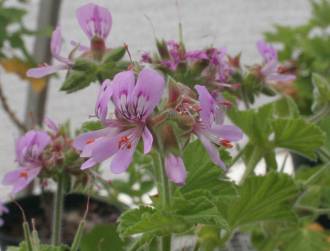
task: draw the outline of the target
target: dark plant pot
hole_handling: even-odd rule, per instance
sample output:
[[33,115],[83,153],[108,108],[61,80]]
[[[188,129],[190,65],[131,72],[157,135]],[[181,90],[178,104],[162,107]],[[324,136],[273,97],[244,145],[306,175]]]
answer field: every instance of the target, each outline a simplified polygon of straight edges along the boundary
[[292,153],[291,151],[291,156],[294,168],[295,168],[295,170],[302,166],[308,167],[312,167],[311,168],[319,165],[322,164],[321,160],[319,160],[313,161],[307,158],[301,156],[295,153]]
[[[17,200],[17,201],[24,210],[28,221],[31,222],[31,219],[35,219],[37,231],[38,231],[39,237],[43,243],[49,243],[51,235],[52,223],[51,223],[53,207],[52,205],[53,195],[49,193],[37,196],[33,195]],[[64,205],[62,233],[62,241],[67,244],[71,243],[80,221],[84,213],[87,202],[87,197],[82,194],[70,194],[65,197]],[[22,221],[22,215],[15,203],[10,202],[5,205],[9,209],[9,213],[3,215],[4,225],[0,229],[0,244],[1,250],[6,250],[6,246],[16,246],[23,240]],[[86,226],[87,230],[92,228],[95,225],[103,223],[115,223],[120,214],[120,210],[116,207],[105,202],[99,199],[91,198],[90,203],[89,211],[86,222]]]

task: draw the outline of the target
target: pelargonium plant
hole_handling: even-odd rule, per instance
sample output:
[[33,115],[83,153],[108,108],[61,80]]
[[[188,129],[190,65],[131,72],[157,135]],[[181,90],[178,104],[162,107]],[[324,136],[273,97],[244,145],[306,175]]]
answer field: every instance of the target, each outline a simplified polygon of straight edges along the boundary
[[[49,131],[38,129],[31,130],[16,141],[16,158],[18,168],[6,174],[2,183],[13,186],[12,195],[21,191],[37,178],[55,180],[57,187],[54,204],[53,233],[52,245],[67,250],[86,250],[80,243],[85,243],[83,231],[85,218],[81,222],[71,247],[61,246],[61,224],[64,178],[68,177],[86,188],[80,191],[101,195],[101,190],[124,192],[130,191],[149,198],[148,202],[141,200],[131,203],[122,213],[116,226],[117,233],[112,232],[107,235],[119,235],[122,241],[119,246],[109,244],[104,250],[187,250],[215,250],[226,246],[237,232],[252,233],[255,246],[258,250],[306,250],[302,249],[290,249],[290,241],[280,231],[296,238],[296,247],[304,247],[301,231],[306,235],[317,236],[320,249],[327,245],[325,232],[315,232],[306,225],[305,217],[316,218],[320,209],[304,206],[305,192],[329,169],[327,164],[320,166],[312,175],[295,178],[282,172],[286,162],[279,165],[275,155],[279,148],[295,152],[313,160],[319,155],[328,162],[330,154],[322,147],[324,140],[324,132],[308,118],[302,117],[291,98],[277,93],[273,86],[294,81],[296,77],[292,71],[279,61],[275,48],[261,40],[256,45],[261,57],[260,62],[249,66],[241,66],[240,55],[230,56],[226,48],[210,46],[197,50],[187,50],[181,34],[180,41],[156,39],[156,53],[144,52],[138,61],[133,61],[127,44],[112,49],[105,44],[112,26],[112,15],[106,8],[93,4],[87,4],[77,9],[77,18],[80,26],[89,39],[90,47],[76,41],[71,42],[73,48],[68,57],[60,56],[62,39],[59,26],[53,33],[51,40],[51,51],[54,58],[62,64],[53,66],[44,65],[28,70],[28,76],[39,78],[65,69],[68,73],[60,90],[68,92],[75,92],[95,82],[100,85],[96,98],[95,111],[88,122],[84,123],[74,138],[70,137],[67,131],[47,119]],[[28,223],[24,221],[25,240],[20,250],[34,251],[39,250],[35,235],[31,235]],[[100,167],[114,174],[128,173],[128,180],[113,180],[104,184]],[[235,181],[229,178],[234,164],[240,161],[245,167],[241,180]],[[275,96],[274,100],[258,108],[249,108],[261,94]],[[269,230],[275,231],[279,238],[270,243],[260,237]],[[256,176],[254,170],[261,160],[266,162],[266,170],[264,176]],[[179,241],[183,236],[192,238],[188,246]],[[330,93],[330,86],[322,87],[324,92]],[[140,181],[130,183],[132,177],[139,177]],[[1,205],[0,215],[8,210]],[[100,243],[103,238],[101,234],[95,237]],[[323,101],[330,104],[329,94]],[[130,60],[123,59],[126,54]],[[110,192],[108,196],[116,196]]]

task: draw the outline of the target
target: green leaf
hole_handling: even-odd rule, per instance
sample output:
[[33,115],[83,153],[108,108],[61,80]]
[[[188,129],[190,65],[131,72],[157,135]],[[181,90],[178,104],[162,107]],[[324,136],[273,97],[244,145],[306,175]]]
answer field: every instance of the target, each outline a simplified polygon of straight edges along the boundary
[[313,98],[312,111],[314,111],[314,112],[318,110],[324,106],[329,104],[330,102],[330,84],[325,78],[318,74],[314,73],[312,76],[313,90]]
[[183,158],[187,171],[188,175],[186,180],[186,184],[180,189],[183,193],[195,190],[196,189],[203,189],[211,191],[218,189],[221,189],[221,184],[220,177],[223,173],[222,169],[214,165],[211,161],[206,151],[200,141],[196,140],[187,146],[183,154]]
[[118,61],[123,58],[126,52],[126,48],[124,47],[117,47],[119,48],[114,48],[109,51],[111,52],[106,53],[103,58],[102,63],[107,63],[111,62]]
[[102,123],[99,121],[87,121],[89,122],[85,122],[82,124],[82,128],[83,132],[93,131],[102,129],[103,127]]
[[274,121],[273,120],[272,125],[274,130],[275,136],[274,140],[276,147],[286,148],[304,156],[311,159],[315,160],[316,156],[315,151],[324,144],[324,134],[320,128],[313,124],[306,121],[302,119],[278,119]]
[[96,72],[97,70],[97,65],[92,61],[84,59],[77,59],[72,67],[73,70],[81,71],[86,72]]
[[124,247],[124,243],[119,237],[117,232],[116,231],[116,225],[102,224],[103,225],[98,225],[94,227],[91,231],[83,236],[81,243],[80,250],[83,251],[118,251],[125,250]]
[[120,223],[118,229],[119,233],[123,236],[127,236],[140,233],[144,233],[158,235],[168,235],[172,233],[181,233],[187,230],[188,225],[183,218],[183,217],[166,212],[158,211],[149,207],[140,207],[140,208],[127,211],[118,219]]
[[247,224],[254,224],[261,221],[280,220],[291,220],[295,218],[291,209],[293,202],[290,205],[290,201],[297,195],[297,190],[291,177],[284,174],[280,174],[272,172],[264,176],[256,176],[248,178],[242,186],[238,188],[239,197],[232,197],[225,200],[220,196],[217,205],[219,210],[227,221],[232,229]]
[[94,72],[88,72],[72,70],[68,73],[68,75],[63,84],[60,90],[65,91],[68,93],[71,93],[79,90],[84,88],[88,86],[94,81],[97,79],[96,73]]
[[312,231],[306,227],[304,228],[293,228],[281,233],[280,240],[281,244],[279,245],[283,251],[328,251],[330,247],[326,234],[323,232]]

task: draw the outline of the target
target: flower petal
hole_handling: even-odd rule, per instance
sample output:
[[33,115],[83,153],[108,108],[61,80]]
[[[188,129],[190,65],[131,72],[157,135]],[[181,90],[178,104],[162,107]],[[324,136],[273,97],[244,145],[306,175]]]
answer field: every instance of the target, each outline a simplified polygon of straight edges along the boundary
[[206,137],[201,134],[197,134],[198,137],[204,146],[208,153],[211,159],[214,163],[215,164],[224,169],[226,169],[224,162],[220,159],[219,152],[216,146]]
[[242,139],[243,135],[241,129],[233,125],[214,125],[208,130],[212,133],[218,137],[224,139],[231,141],[237,141]]
[[223,121],[224,114],[223,112],[217,104],[215,100],[211,94],[208,91],[205,86],[197,85],[196,84],[195,88],[197,91],[199,96],[199,100],[201,108],[200,115],[203,123],[207,125],[207,126],[211,126],[214,122],[219,122]]
[[147,127],[145,127],[142,134],[142,138],[144,143],[144,154],[146,154],[150,152],[153,144],[153,137],[150,131]]
[[111,14],[107,9],[95,4],[90,3],[83,6],[77,9],[76,16],[81,27],[87,36],[91,39],[96,36],[105,39],[109,34],[111,30],[112,24],[112,18]]
[[111,170],[114,174],[118,174],[123,172],[126,171],[132,161],[134,153],[136,148],[136,144],[129,149],[121,149],[114,155],[112,160],[111,163]]
[[128,105],[128,100],[133,91],[135,83],[135,77],[133,71],[124,71],[115,75],[113,79],[111,87],[112,89],[112,99],[117,109],[121,110],[121,111],[125,110]]
[[99,130],[87,132],[80,135],[74,140],[73,145],[76,149],[82,151],[84,147],[88,144],[90,144],[98,138],[101,137],[108,135],[111,135],[115,133],[116,129],[112,128],[105,128]]
[[105,121],[106,118],[108,113],[108,105],[110,101],[110,99],[112,95],[111,81],[107,79],[103,82],[101,87],[100,88],[96,104],[95,111],[96,116],[102,121]]
[[92,167],[96,165],[98,163],[92,158],[90,158],[82,164],[80,168],[82,170],[84,170]]
[[139,74],[133,93],[130,100],[134,104],[136,104],[138,113],[143,114],[145,118],[151,114],[156,106],[158,105],[163,94],[164,89],[165,81],[162,75],[156,71],[152,69],[148,68],[144,68]]
[[29,183],[40,173],[41,169],[42,168],[27,168],[21,167],[9,172],[4,176],[2,184],[7,185],[11,185],[13,186],[12,193],[15,194],[19,192],[29,185]]
[[58,72],[58,71],[67,69],[70,67],[66,64],[61,64],[59,65],[50,65],[33,68],[29,69],[26,74],[28,76],[26,77],[37,78],[42,78],[51,74]]
[[277,62],[277,52],[273,46],[269,44],[268,44],[264,41],[263,40],[259,40],[257,43],[257,48],[260,54],[263,58],[265,62],[270,62],[268,61],[276,60]]
[[57,132],[59,131],[59,127],[58,126],[53,120],[48,117],[45,117],[43,122],[44,122],[45,125],[51,130],[56,133]]
[[183,185],[185,182],[187,174],[186,171],[184,163],[181,157],[173,155],[174,154],[168,154],[165,158],[165,171],[169,179],[173,182],[179,185]]
[[59,26],[57,26],[55,30],[54,30],[52,34],[50,46],[52,55],[55,56],[61,55],[60,54],[62,46],[62,39],[61,30]]

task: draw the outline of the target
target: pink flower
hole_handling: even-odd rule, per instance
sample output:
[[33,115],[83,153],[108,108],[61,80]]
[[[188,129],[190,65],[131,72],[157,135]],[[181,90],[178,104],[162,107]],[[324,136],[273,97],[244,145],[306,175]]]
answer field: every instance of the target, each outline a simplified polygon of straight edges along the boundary
[[[147,120],[160,101],[164,88],[164,78],[154,70],[145,68],[139,74],[136,81],[133,71],[127,71],[116,74],[111,84],[109,80],[105,81],[101,88],[96,106],[96,114],[106,127],[100,130],[85,133],[77,137],[74,143],[74,147],[81,151],[81,157],[85,157],[89,158],[81,167],[81,169],[89,168],[113,156],[111,166],[112,173],[122,173],[127,169],[132,160],[136,147],[142,137],[144,144],[144,153],[146,154],[151,150],[153,142],[153,137],[147,125]],[[108,106],[110,99],[115,107],[115,118],[107,118]]]
[[257,48],[260,54],[263,58],[264,62],[263,66],[261,66],[260,73],[266,83],[271,83],[275,82],[286,83],[295,80],[296,76],[292,74],[284,73],[282,73],[282,68],[279,63],[278,60],[277,52],[274,47],[262,40],[261,40],[257,42]]
[[257,48],[261,56],[262,56],[265,63],[275,60],[276,61],[278,60],[277,53],[277,52],[273,46],[269,44],[268,44],[264,41],[263,40],[259,40],[257,43]]
[[193,131],[198,137],[208,152],[213,162],[217,165],[225,169],[225,163],[221,160],[219,155],[218,146],[222,146],[226,148],[231,148],[232,146],[231,142],[240,140],[243,136],[242,132],[238,127],[231,125],[223,125],[224,117],[223,111],[216,101],[208,91],[205,86],[197,85],[195,87],[199,95],[200,108],[199,117],[196,122],[194,126]]
[[9,185],[13,186],[12,193],[15,194],[23,189],[40,173],[42,166],[42,154],[45,148],[50,144],[51,140],[48,134],[44,132],[31,130],[17,140],[16,145],[16,160],[20,166],[16,170],[8,172],[5,176],[3,180],[3,185]]
[[79,24],[81,28],[90,40],[90,47],[82,45],[74,41],[70,42],[75,46],[79,46],[80,50],[84,51],[95,50],[101,50],[101,51],[106,49],[105,41],[110,33],[112,26],[112,16],[110,12],[105,8],[95,4],[90,3],[85,5],[84,5],[77,9],[76,14],[77,19]]
[[66,70],[70,68],[72,64],[72,63],[69,59],[65,58],[60,55],[62,46],[62,37],[60,27],[57,27],[54,31],[51,38],[51,43],[50,47],[51,49],[51,53],[54,58],[62,64],[54,65],[43,65],[39,67],[30,69],[26,72],[28,77],[37,78],[42,78],[46,76],[57,72],[61,70]]
[[185,182],[187,174],[186,171],[184,163],[181,157],[173,155],[174,154],[170,153],[165,157],[165,170],[166,174],[171,181],[179,185],[183,185]]
[[108,36],[111,30],[112,26],[112,16],[110,12],[105,8],[95,4],[91,3],[84,5],[77,9],[76,14],[77,19],[82,30],[83,30],[90,40],[94,38],[99,38],[105,40]]
[[[4,204],[0,199],[0,217],[3,215],[4,214],[9,212],[8,208],[4,205]],[[2,219],[0,218],[0,226],[2,226],[4,223]]]

